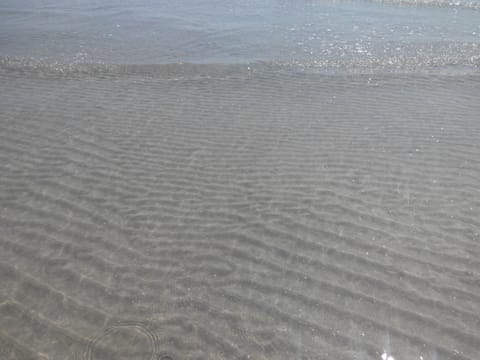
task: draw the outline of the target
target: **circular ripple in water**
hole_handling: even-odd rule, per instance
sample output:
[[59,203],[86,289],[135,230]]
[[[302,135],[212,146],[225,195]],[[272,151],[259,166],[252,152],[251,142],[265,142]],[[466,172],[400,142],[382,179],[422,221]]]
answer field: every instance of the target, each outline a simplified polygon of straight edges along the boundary
[[87,360],[93,360],[155,360],[156,344],[154,335],[147,329],[141,326],[135,325],[117,325],[109,328],[102,334],[91,342],[87,351]]

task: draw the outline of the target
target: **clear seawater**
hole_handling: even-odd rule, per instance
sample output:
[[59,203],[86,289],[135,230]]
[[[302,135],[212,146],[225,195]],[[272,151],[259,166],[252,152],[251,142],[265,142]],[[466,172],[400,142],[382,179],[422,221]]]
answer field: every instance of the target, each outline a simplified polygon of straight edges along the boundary
[[5,0],[0,3],[0,56],[66,63],[145,64],[184,63],[219,64],[243,64],[259,62],[286,64],[309,68],[410,70],[440,68],[475,69],[480,62],[480,4],[478,0],[456,2],[399,0],[372,2],[360,0],[347,1],[323,0],[184,0],[178,1],[128,0],[64,0]]
[[437,360],[479,360],[480,351],[480,0],[0,0],[0,360],[184,360],[188,359]]

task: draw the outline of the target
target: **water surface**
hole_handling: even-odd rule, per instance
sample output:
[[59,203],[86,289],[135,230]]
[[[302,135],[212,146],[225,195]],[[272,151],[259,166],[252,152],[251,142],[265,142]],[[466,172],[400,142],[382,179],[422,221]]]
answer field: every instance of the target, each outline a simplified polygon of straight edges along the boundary
[[373,1],[191,1],[90,1],[4,0],[0,5],[0,360],[168,360],[207,359],[476,360],[480,358],[480,146],[479,1]]

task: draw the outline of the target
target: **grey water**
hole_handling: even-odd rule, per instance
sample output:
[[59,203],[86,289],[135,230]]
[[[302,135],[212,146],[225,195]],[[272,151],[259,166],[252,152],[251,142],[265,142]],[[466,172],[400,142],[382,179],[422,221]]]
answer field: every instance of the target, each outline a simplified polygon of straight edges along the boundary
[[56,359],[89,360],[277,359],[414,360],[480,360],[480,145],[480,0],[0,0],[0,360]]
[[455,67],[460,68],[476,68],[480,62],[480,4],[479,0],[458,2],[394,0],[386,2],[319,0],[184,0],[180,1],[126,0],[109,0],[100,2],[96,0],[5,0],[0,3],[0,56],[33,59],[67,63],[145,64],[186,63],[219,64],[242,64],[260,62],[291,64],[311,68],[415,69]]

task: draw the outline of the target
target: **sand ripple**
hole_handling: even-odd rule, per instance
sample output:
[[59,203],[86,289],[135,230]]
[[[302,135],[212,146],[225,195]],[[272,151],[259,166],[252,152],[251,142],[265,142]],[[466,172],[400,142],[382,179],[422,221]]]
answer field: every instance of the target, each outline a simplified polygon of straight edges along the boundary
[[179,67],[149,78],[137,73],[96,77],[94,73],[67,78],[53,74],[38,76],[3,69],[0,76],[0,358],[5,359],[292,359],[381,359],[385,353],[397,359],[477,359],[480,352],[480,142],[480,80],[474,76],[366,75],[344,76],[303,75],[207,69],[200,77]]

